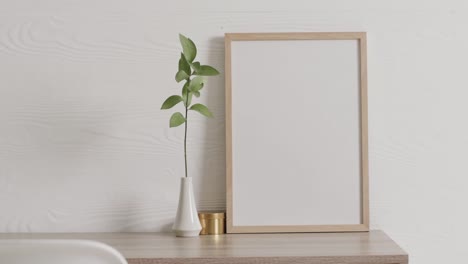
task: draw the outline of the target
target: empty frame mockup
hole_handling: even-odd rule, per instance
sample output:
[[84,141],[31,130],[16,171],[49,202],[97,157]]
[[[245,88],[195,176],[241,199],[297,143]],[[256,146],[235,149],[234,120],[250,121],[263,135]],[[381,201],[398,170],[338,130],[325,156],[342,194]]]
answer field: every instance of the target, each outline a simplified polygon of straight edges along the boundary
[[323,33],[234,33],[225,35],[226,57],[226,95],[227,233],[315,232],[368,231],[368,191],[366,37],[365,33]]

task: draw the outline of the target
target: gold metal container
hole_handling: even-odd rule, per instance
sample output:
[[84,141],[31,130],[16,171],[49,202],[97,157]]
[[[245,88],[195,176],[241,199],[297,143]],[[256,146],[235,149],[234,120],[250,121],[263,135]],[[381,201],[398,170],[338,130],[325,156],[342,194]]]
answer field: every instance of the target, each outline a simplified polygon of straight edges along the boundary
[[225,212],[213,211],[206,211],[204,212],[199,212],[198,214],[199,218],[202,228],[200,235],[217,235],[224,234],[225,232]]

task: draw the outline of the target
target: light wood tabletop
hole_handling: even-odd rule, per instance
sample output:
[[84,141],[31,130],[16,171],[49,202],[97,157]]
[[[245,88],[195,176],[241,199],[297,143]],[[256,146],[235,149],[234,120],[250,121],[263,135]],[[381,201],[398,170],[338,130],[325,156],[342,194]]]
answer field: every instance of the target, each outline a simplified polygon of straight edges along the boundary
[[335,264],[408,264],[408,255],[382,231],[371,231],[369,232],[343,233],[306,233],[284,234],[231,234],[215,236],[203,236],[192,238],[178,238],[170,233],[65,233],[33,234],[24,233],[20,234],[0,234],[0,239],[83,239],[99,241],[107,244],[115,248],[123,254],[130,264],[183,263],[205,263],[209,264],[220,263],[272,263],[277,264],[282,263]]

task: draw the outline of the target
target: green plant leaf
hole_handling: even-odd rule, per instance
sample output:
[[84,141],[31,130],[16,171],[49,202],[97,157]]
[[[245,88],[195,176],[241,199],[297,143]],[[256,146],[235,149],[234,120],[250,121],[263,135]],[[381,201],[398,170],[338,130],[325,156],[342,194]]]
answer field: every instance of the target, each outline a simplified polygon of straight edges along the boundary
[[188,106],[191,104],[192,94],[188,89],[190,83],[188,80],[184,85],[182,89],[182,97],[184,105],[185,106],[187,107]]
[[200,92],[198,91],[194,91],[196,92],[191,92],[191,94],[195,95],[197,98],[200,97]]
[[186,122],[186,120],[183,115],[179,112],[177,112],[173,114],[170,119],[170,127],[175,127],[179,126],[185,122]]
[[175,76],[175,80],[178,82],[182,82],[180,81],[187,79],[189,76],[185,71],[181,70],[177,72]]
[[205,116],[209,117],[213,117],[213,115],[210,111],[205,105],[201,104],[195,104],[190,107],[190,110],[192,110],[196,111]]
[[192,92],[197,92],[203,88],[204,84],[204,78],[200,76],[197,76],[190,81],[190,86],[187,88]]
[[196,46],[195,45],[192,40],[186,37],[181,34],[179,34],[180,43],[181,43],[183,49],[183,53],[188,62],[193,62],[194,58],[195,59],[197,52]]
[[201,64],[200,66],[200,62],[194,62],[190,64],[193,69],[195,72],[200,70]]
[[216,69],[210,66],[206,65],[201,65],[199,69],[195,71],[195,75],[206,76],[211,76],[218,75],[219,73]]
[[161,107],[161,109],[169,109],[178,104],[178,103],[182,101],[182,97],[178,95],[174,95],[169,97],[164,101],[164,102]]
[[181,53],[181,58],[179,60],[178,69],[179,71],[183,71],[188,75],[192,74],[191,73],[191,69],[190,65],[187,61],[183,53]]

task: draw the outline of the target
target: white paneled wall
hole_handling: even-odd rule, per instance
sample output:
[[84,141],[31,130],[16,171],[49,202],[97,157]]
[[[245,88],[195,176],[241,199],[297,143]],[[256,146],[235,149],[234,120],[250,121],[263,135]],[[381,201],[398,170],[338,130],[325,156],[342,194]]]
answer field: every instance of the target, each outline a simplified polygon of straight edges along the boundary
[[[208,1],[100,0],[0,0],[0,232],[162,231],[170,229],[176,207],[179,179],[183,174],[183,128],[168,129],[169,111],[163,112],[158,109],[165,98],[180,89],[173,79],[180,50],[177,34],[181,31],[198,43],[200,60],[223,70],[224,59],[223,32],[320,31],[368,31],[369,62],[369,119],[372,228],[384,229],[409,252],[413,264],[461,263],[468,258],[465,239],[468,232],[466,204],[468,197],[468,121],[468,82],[466,71],[468,63],[468,3],[464,0],[326,1],[308,0],[270,1],[264,0]],[[189,170],[195,181],[199,209],[221,209],[225,207],[224,80],[223,75],[210,79],[202,99],[215,113],[215,118],[209,120],[193,114],[189,134]],[[267,100],[258,107],[271,107]]]

